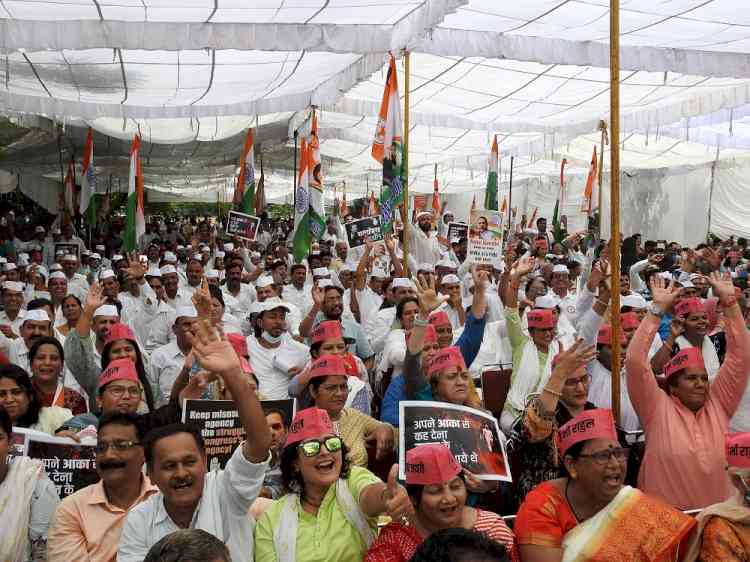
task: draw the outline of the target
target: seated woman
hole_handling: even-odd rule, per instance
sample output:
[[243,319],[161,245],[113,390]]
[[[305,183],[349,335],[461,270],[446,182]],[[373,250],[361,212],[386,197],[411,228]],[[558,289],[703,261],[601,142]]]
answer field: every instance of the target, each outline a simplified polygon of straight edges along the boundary
[[331,320],[322,322],[312,330],[310,337],[311,341],[310,352],[312,359],[301,372],[292,377],[289,383],[289,396],[297,398],[298,403],[297,407],[301,410],[312,405],[313,401],[308,389],[308,384],[310,380],[310,367],[313,361],[321,355],[331,354],[343,357],[347,367],[349,393],[345,406],[353,408],[367,415],[371,413],[372,392],[369,385],[367,370],[361,359],[348,351],[348,346],[354,343],[353,339],[344,337],[340,321]]
[[8,463],[8,455],[10,450],[13,422],[10,415],[4,408],[0,406],[0,516],[3,520],[2,540],[0,540],[0,561],[46,561],[46,545],[50,521],[60,501],[55,487],[46,474],[42,461],[23,456],[14,458],[13,463]]
[[377,449],[377,458],[381,459],[390,451],[394,451],[395,429],[387,423],[382,423],[354,409],[345,406],[349,392],[347,367],[343,357],[336,355],[322,355],[311,364],[309,379],[309,391],[314,401],[315,407],[325,410],[333,421],[337,431],[346,444],[349,451],[349,460],[356,466],[367,466],[368,458],[366,447],[367,442],[374,441]]
[[381,530],[380,534],[366,554],[363,562],[406,562],[410,560],[421,543],[434,533],[447,528],[463,528],[484,533],[490,538],[504,545],[509,553],[513,562],[519,562],[518,552],[514,544],[514,536],[501,517],[494,513],[466,506],[467,492],[462,469],[446,446],[442,444],[427,444],[408,451],[406,455],[406,489],[414,508],[414,514],[408,524],[400,521],[393,521]]
[[709,281],[724,310],[726,328],[727,354],[717,376],[711,384],[700,350],[692,346],[680,351],[665,367],[668,384],[668,393],[659,388],[647,356],[648,349],[660,322],[660,314],[670,311],[678,293],[672,284],[667,286],[664,279],[654,277],[652,283],[653,306],[631,340],[626,359],[628,394],[647,436],[645,451],[638,478],[638,487],[647,493],[656,496],[681,509],[699,509],[723,501],[730,495],[732,488],[725,471],[723,442],[729,423],[746,389],[750,372],[750,335],[745,326],[731,280],[713,273]]
[[396,482],[397,466],[393,467],[386,485],[364,468],[349,465],[347,445],[335,431],[333,422],[325,411],[317,408],[308,408],[297,413],[290,428],[285,446],[281,454],[281,470],[284,483],[290,493],[273,503],[259,519],[255,532],[255,559],[267,562],[303,562],[325,560],[360,561],[377,535],[376,518],[383,513],[395,520],[405,519],[413,510],[405,489]]
[[734,488],[734,494],[724,502],[707,507],[696,517],[697,525],[683,562],[743,562],[750,560],[750,457],[747,453],[750,449],[750,432],[726,436],[725,446],[728,469]]
[[213,285],[209,285],[204,281],[207,285],[210,294],[211,310],[211,320],[214,326],[220,326],[224,333],[242,333],[241,321],[226,310],[222,290],[217,286]]
[[54,435],[56,429],[73,416],[69,409],[56,406],[43,407],[28,374],[19,366],[12,364],[0,366],[0,406],[4,407],[14,426],[27,428],[49,434]]
[[401,327],[396,329],[391,330],[386,339],[383,351],[380,356],[380,361],[377,367],[378,373],[377,380],[381,380],[390,372],[392,378],[392,374],[401,372],[403,367],[406,350],[406,335],[412,328],[419,309],[418,300],[414,297],[407,297],[398,302],[396,309],[396,316]]
[[518,476],[515,480],[516,500],[520,503],[533,488],[542,482],[565,476],[565,470],[558,458],[555,440],[557,429],[585,410],[590,410],[596,407],[587,400],[591,378],[585,367],[596,355],[594,347],[586,345],[580,339],[569,349],[558,354],[553,362],[552,372],[549,380],[540,394],[532,396],[524,413],[514,426],[509,445],[516,453],[517,464],[521,467]]
[[83,414],[88,411],[85,399],[76,391],[64,386],[64,354],[62,345],[55,337],[42,337],[34,342],[29,351],[29,359],[31,368],[32,382],[35,390],[43,407],[57,406],[69,409],[75,415]]
[[61,311],[66,322],[55,327],[55,330],[62,336],[61,340],[64,341],[65,337],[75,328],[83,310],[80,300],[74,295],[68,295],[61,301]]
[[519,510],[514,527],[522,562],[582,562],[607,560],[613,562],[646,562],[675,560],[682,541],[686,539],[695,522],[692,518],[654,498],[624,484],[628,450],[619,446],[611,410],[597,409],[584,411],[561,427],[558,433],[559,450],[569,476],[542,483],[528,494]]

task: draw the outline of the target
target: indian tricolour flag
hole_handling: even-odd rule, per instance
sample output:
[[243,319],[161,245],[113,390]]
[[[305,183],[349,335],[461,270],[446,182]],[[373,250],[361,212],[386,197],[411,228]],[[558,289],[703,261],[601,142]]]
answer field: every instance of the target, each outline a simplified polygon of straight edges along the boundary
[[307,142],[305,137],[302,137],[300,149],[300,155],[299,168],[297,180],[295,208],[295,222],[293,240],[293,253],[295,261],[299,264],[306,257],[309,252],[311,245],[311,234],[309,226],[310,192],[310,156]]
[[144,194],[143,175],[139,153],[141,140],[139,136],[135,135],[131,146],[130,155],[129,185],[127,203],[127,213],[125,234],[123,244],[123,248],[128,252],[136,251],[140,237],[145,233],[144,200]]
[[253,128],[248,129],[239,164],[240,170],[233,201],[237,210],[244,213],[252,215],[255,211],[255,179],[254,156],[254,137]]
[[80,209],[80,214],[85,217],[87,222],[90,226],[94,226],[96,222],[98,202],[96,192],[96,179],[94,174],[93,153],[93,130],[89,127],[84,148],[82,177],[81,182]]
[[497,135],[494,135],[493,142],[488,163],[488,172],[484,205],[486,210],[498,210],[498,176],[497,172],[498,168],[498,152]]
[[313,239],[320,240],[324,233],[325,223],[325,213],[323,195],[323,189],[322,168],[320,156],[320,148],[318,132],[317,116],[313,110],[312,119],[312,123],[308,146],[310,174],[309,179],[309,194],[310,198],[309,211],[309,226]]

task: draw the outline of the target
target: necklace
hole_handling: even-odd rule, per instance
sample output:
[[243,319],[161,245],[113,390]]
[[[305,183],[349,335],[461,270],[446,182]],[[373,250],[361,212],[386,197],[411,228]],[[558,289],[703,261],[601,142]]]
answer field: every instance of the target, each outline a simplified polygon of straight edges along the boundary
[[565,497],[572,511],[574,516],[579,523],[584,520],[580,517],[579,517],[571,500],[569,494],[569,487],[571,480],[570,478],[566,481],[565,490]]

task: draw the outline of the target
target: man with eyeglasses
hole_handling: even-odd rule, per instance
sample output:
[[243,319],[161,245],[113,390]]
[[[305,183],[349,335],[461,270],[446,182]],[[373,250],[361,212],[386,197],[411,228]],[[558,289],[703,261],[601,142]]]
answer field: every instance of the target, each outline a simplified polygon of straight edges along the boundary
[[116,559],[117,547],[125,520],[130,510],[158,491],[142,470],[144,462],[144,452],[139,418],[136,414],[114,411],[104,415],[100,421],[98,442],[95,448],[97,471],[101,479],[98,483],[89,486],[68,497],[59,505],[54,517],[47,544],[47,560],[111,562]]

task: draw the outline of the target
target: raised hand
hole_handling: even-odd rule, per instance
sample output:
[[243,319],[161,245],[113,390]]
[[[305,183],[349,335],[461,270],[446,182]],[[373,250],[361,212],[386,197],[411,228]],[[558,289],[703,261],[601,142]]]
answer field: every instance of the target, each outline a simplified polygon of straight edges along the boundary
[[397,482],[398,470],[398,465],[394,464],[389,474],[384,495],[386,511],[393,521],[404,523],[408,522],[413,515],[414,509],[405,488]]
[[524,257],[517,261],[514,265],[511,271],[511,276],[519,278],[524,276],[530,273],[534,268],[536,264],[535,258],[531,257]]
[[95,310],[101,306],[106,303],[106,298],[103,294],[103,290],[101,285],[97,282],[94,282],[91,286],[89,290],[86,298],[85,307],[90,309]]
[[136,253],[132,253],[127,256],[127,267],[123,269],[126,272],[129,279],[139,279],[143,278],[147,270],[146,266],[140,262]]
[[207,281],[204,276],[200,288],[195,290],[191,299],[198,313],[199,318],[210,318],[212,307],[210,294]]
[[325,289],[321,288],[316,285],[314,285],[311,290],[311,293],[314,305],[318,308],[321,308],[323,304],[325,295]]
[[391,234],[387,234],[385,235],[384,236],[384,242],[385,246],[389,253],[391,253],[395,252],[395,242]]
[[435,282],[434,278],[425,279],[422,277],[415,280],[417,291],[417,296],[420,308],[420,311],[423,316],[427,316],[441,305],[448,300],[448,296],[436,293]]
[[653,302],[665,313],[671,311],[673,305],[678,296],[679,293],[675,286],[674,280],[668,282],[660,276],[655,275],[652,276],[650,284]]
[[477,269],[476,265],[473,265],[471,269],[471,273],[474,284],[475,291],[480,290],[485,290],[490,284],[490,280],[489,275],[486,271]]
[[713,290],[713,294],[721,300],[725,300],[735,295],[735,290],[732,282],[730,273],[726,272],[722,274],[716,271],[714,271],[709,275],[708,280]]
[[682,335],[685,331],[685,327],[684,318],[675,315],[670,324],[670,333],[673,339],[674,340]]
[[193,342],[193,353],[203,369],[223,376],[228,373],[241,373],[241,368],[239,358],[231,345],[220,330],[213,326],[207,318],[200,318],[195,324]]
[[571,348],[562,351],[558,354],[553,371],[554,376],[564,379],[573,374],[596,357],[596,346],[586,344],[582,339],[578,339]]

